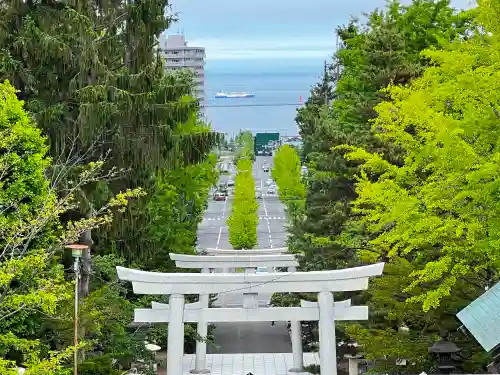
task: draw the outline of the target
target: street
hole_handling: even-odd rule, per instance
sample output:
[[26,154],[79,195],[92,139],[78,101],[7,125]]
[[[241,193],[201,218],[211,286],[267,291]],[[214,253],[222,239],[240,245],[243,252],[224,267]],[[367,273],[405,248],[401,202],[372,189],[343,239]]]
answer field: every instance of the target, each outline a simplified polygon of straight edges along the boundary
[[[263,248],[283,247],[286,246],[286,213],[283,205],[276,194],[267,194],[266,180],[271,178],[271,172],[263,172],[262,165],[267,163],[272,167],[272,157],[267,157],[257,156],[254,165],[253,172],[255,180],[256,191],[262,193],[262,199],[258,199],[259,207],[259,223],[257,228],[258,242],[258,247]],[[203,219],[198,228],[198,243],[197,247],[200,252],[207,248],[232,249],[228,239],[228,231],[226,220],[231,212],[232,198],[232,190],[230,190],[228,199],[225,201],[215,201],[209,196],[208,206]],[[229,179],[230,175],[222,175],[220,182],[225,182]],[[235,171],[233,167],[232,174],[233,180]]]
[[267,194],[266,180],[271,179],[271,170],[264,172],[262,167],[265,163],[272,167],[273,157],[267,157],[257,156],[254,165],[254,174],[256,189],[262,193],[262,198],[259,202],[259,223],[257,228],[258,238],[258,247],[263,248],[273,248],[286,246],[286,240],[287,236],[286,227],[286,213],[283,205],[276,194]]
[[[277,322],[273,325],[269,322],[241,323],[217,323],[215,333],[215,344],[217,348],[209,346],[208,353],[291,353],[291,343],[285,322]],[[287,236],[285,210],[277,195],[267,193],[266,179],[271,178],[271,172],[264,172],[262,166],[267,163],[272,167],[272,157],[256,157],[253,170],[256,186],[256,192],[262,192],[262,199],[259,199],[259,223],[257,228],[258,240],[258,247],[263,248],[284,247]],[[208,248],[233,249],[228,240],[228,231],[226,220],[231,211],[232,197],[231,191],[227,200],[217,202],[210,198],[203,222],[199,225],[198,236],[198,251]],[[236,292],[219,296],[215,306],[234,307],[239,307],[243,305],[243,294]],[[265,306],[270,300],[271,295],[259,295],[259,306]],[[222,175],[221,182],[227,181],[230,176]]]
[[[207,248],[212,248],[231,249],[232,247],[229,242],[229,236],[226,222],[227,218],[230,214],[232,200],[231,191],[230,196],[224,201],[214,201],[212,196],[209,195],[208,206],[205,212],[203,220],[198,227],[198,240],[197,247],[198,251],[202,251]],[[222,175],[220,179],[220,183],[224,183],[231,177],[227,175]]]

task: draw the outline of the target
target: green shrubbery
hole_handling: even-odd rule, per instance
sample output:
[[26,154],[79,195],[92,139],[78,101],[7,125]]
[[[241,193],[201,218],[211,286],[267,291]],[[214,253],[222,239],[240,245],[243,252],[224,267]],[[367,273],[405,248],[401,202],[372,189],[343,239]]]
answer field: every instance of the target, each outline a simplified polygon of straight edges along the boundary
[[258,218],[257,214],[258,206],[255,195],[255,183],[252,174],[252,160],[248,158],[242,158],[238,160],[237,169],[237,173],[235,181],[235,192],[231,215],[227,221],[229,232],[229,241],[235,249],[252,248],[257,244],[257,230]]

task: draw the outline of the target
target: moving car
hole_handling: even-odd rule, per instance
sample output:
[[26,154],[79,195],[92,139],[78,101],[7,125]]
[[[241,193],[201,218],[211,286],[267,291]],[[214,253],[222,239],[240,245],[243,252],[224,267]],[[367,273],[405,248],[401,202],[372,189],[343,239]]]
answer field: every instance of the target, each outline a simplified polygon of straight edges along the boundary
[[228,190],[225,184],[222,185],[221,184],[215,192],[216,193],[220,193],[226,195],[224,196],[228,196]]
[[217,201],[225,201],[226,199],[226,194],[223,192],[216,192],[214,195],[214,200]]
[[231,179],[228,179],[227,182],[227,186],[230,187],[234,186],[235,185],[235,181]]
[[262,199],[262,194],[259,190],[259,192],[256,192],[256,199]]
[[265,172],[269,172],[269,165],[265,164],[262,166],[263,171]]
[[266,182],[266,186],[270,186],[274,184],[274,181],[271,179],[267,179]]
[[267,192],[269,194],[276,194],[276,186],[272,185],[268,187]]

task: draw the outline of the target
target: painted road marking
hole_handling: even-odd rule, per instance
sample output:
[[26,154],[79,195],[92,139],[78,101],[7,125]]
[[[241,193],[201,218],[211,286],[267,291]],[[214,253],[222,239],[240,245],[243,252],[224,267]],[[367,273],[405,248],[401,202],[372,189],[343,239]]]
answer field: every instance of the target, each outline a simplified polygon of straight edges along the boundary
[[[222,224],[219,229],[218,237],[216,245],[216,249],[218,249],[219,243],[220,245],[222,231],[224,226]],[[222,212],[222,218],[220,218],[221,220],[225,218],[227,207],[227,200],[225,200]]]
[[[262,215],[264,216],[259,216],[259,220],[286,220],[286,217],[284,216],[268,216]],[[220,217],[216,217],[208,218],[204,218],[203,221],[217,221],[224,220],[227,218],[224,216]]]
[[[272,242],[271,229],[270,225],[270,221],[271,220],[267,219],[266,222],[268,230],[268,234],[269,246],[271,248],[273,248]],[[261,201],[263,202],[263,206],[265,213],[265,217],[268,218],[268,216],[269,218],[267,209],[266,200],[264,199]],[[262,184],[262,181],[261,182]],[[259,218],[260,220],[260,217]]]

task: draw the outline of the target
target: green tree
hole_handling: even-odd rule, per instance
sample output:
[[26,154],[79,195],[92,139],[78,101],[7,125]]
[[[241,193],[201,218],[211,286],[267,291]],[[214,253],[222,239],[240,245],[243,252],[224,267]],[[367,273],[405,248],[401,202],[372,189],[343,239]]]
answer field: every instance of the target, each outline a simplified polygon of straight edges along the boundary
[[[83,233],[81,241],[92,246],[92,254],[101,256],[118,255],[129,265],[150,269],[158,264],[152,261],[161,259],[180,244],[187,253],[188,242],[194,249],[196,225],[206,188],[203,178],[212,178],[212,164],[207,157],[219,137],[199,120],[199,103],[193,96],[193,75],[185,71],[166,74],[163,60],[158,53],[158,37],[175,19],[168,14],[167,0],[105,2],[86,0],[73,3],[62,0],[46,2],[7,0],[0,8],[0,79],[9,79],[19,91],[17,96],[24,100],[27,110],[48,138],[49,152],[55,162],[47,172],[62,195],[69,190],[81,169],[90,162],[109,161],[102,166],[108,178],[99,179],[74,190],[74,197],[79,204],[61,216],[63,223],[92,217],[113,196],[127,188],[142,187],[147,195],[131,203],[121,220],[107,223],[104,227]],[[80,296],[91,294],[91,253],[86,251],[83,262]],[[178,210],[174,216],[171,209],[162,209],[155,203],[167,200],[166,196],[173,191],[174,196],[167,199]],[[190,186],[185,172],[197,183]],[[89,330],[82,329],[82,336],[86,337]]]
[[236,137],[234,142],[237,146],[237,150],[235,156],[236,163],[240,158],[250,158],[251,160],[255,160],[254,145],[254,137],[252,131],[241,131]]
[[[500,210],[497,197],[500,177],[497,162],[500,144],[496,129],[500,116],[496,107],[499,97],[498,60],[500,43],[496,20],[500,13],[489,1],[479,2],[480,25],[492,34],[480,33],[467,41],[452,44],[445,51],[429,50],[423,54],[435,64],[408,87],[391,86],[386,92],[392,101],[376,106],[378,117],[373,126],[378,136],[396,144],[404,150],[405,157],[402,165],[391,164],[377,154],[371,154],[361,149],[355,149],[346,156],[350,159],[363,161],[361,180],[356,188],[359,196],[355,203],[356,211],[362,214],[363,221],[375,236],[370,243],[372,251],[364,251],[361,255],[370,259],[388,257],[392,268],[399,263],[406,264],[400,288],[404,293],[401,299],[401,309],[413,306],[412,311],[421,308],[420,314],[428,320],[429,326],[419,332],[421,336],[439,328],[457,329],[457,321],[442,318],[454,314],[498,280],[496,224]],[[418,330],[414,319],[391,305],[391,315],[404,321],[412,333]],[[479,369],[484,356],[481,349],[475,348],[477,353],[468,364],[470,371]],[[380,294],[394,289],[386,283],[375,286],[372,292],[376,302],[381,303]],[[367,335],[366,340],[373,340],[373,335]]]
[[[455,314],[498,280],[496,238],[498,168],[495,161],[498,157],[498,138],[495,129],[500,117],[497,109],[498,31],[498,8],[489,1],[482,1],[477,11],[478,29],[465,40],[451,44],[444,50],[428,49],[422,55],[433,63],[421,77],[405,87],[391,85],[384,93],[391,101],[381,103],[375,108],[378,116],[371,126],[374,132],[382,141],[398,145],[404,156],[401,163],[390,163],[382,154],[369,152],[365,149],[341,146],[348,160],[362,163],[354,209],[371,235],[367,248],[359,252],[361,259],[368,261],[383,259],[388,261],[383,277],[373,283],[368,291],[370,302],[379,314],[384,314],[384,324],[375,320],[367,328],[349,327],[350,331],[382,368],[394,370],[394,358],[408,358],[416,372],[430,367],[426,349],[435,339],[440,329],[447,329],[468,355],[464,367],[465,372],[482,371],[490,359],[474,340],[459,333]],[[400,326],[408,327],[408,333],[400,333]]]
[[303,135],[307,161],[310,165],[306,214],[308,219],[301,226],[301,235],[296,237],[297,247],[310,250],[308,263],[318,268],[340,268],[356,262],[354,253],[351,248],[362,244],[363,239],[356,235],[358,229],[352,228],[350,203],[356,196],[354,186],[358,164],[345,160],[342,150],[331,148],[339,144],[361,145],[375,151],[383,152],[387,159],[397,161],[400,155],[397,148],[374,137],[371,132],[369,122],[375,115],[373,108],[383,97],[379,91],[391,82],[404,83],[419,75],[427,61],[419,52],[431,45],[438,46],[440,40],[450,40],[461,33],[468,18],[454,14],[447,1],[423,1],[414,1],[410,6],[403,6],[395,2],[389,3],[385,12],[377,11],[370,14],[366,25],[354,22],[338,30],[343,46],[338,52],[334,64],[340,64],[341,74],[336,77],[334,99],[330,107],[319,107],[322,95],[329,94],[324,84],[319,86],[324,89],[313,91],[317,98],[299,112],[298,121]]
[[273,167],[271,172],[273,178],[276,182],[280,199],[285,205],[287,209],[287,215],[290,222],[294,223],[303,220],[303,216],[306,190],[302,175],[301,161],[295,148],[289,145],[283,145],[275,153]]
[[258,214],[257,216],[258,205],[255,194],[255,183],[252,173],[252,160],[246,158],[242,158],[238,160],[237,168],[237,172],[235,180],[235,187],[233,203],[231,215],[227,220],[229,235],[229,241],[235,249],[252,249],[257,243],[257,236]]
[[[299,112],[297,119],[304,142],[304,152],[309,168],[305,205],[304,220],[294,222],[289,240],[291,249],[302,250],[301,269],[335,269],[362,264],[366,259],[359,257],[358,249],[371,248],[370,240],[376,235],[360,219],[361,213],[352,211],[352,203],[357,197],[356,185],[361,161],[344,157],[350,148],[335,146],[346,145],[361,147],[366,151],[379,153],[386,162],[400,166],[404,160],[404,150],[391,140],[375,136],[370,122],[378,116],[374,106],[387,99],[387,94],[382,91],[388,84],[405,84],[422,75],[423,71],[430,63],[429,58],[420,52],[428,48],[442,49],[451,41],[464,39],[471,27],[471,13],[455,13],[447,1],[418,0],[404,6],[394,1],[389,2],[384,10],[377,10],[369,14],[365,25],[355,20],[337,31],[342,44],[335,56],[330,75],[330,86],[334,87],[331,105],[321,105],[330,95],[327,85],[320,83],[312,94],[316,96]],[[401,315],[388,319],[387,299],[407,293],[397,289],[409,269],[403,259],[400,264],[388,266],[384,277],[373,284],[387,286],[376,303],[371,292],[361,296],[344,296],[355,298],[355,302],[373,301],[369,328],[379,329],[380,336],[362,340],[362,335],[354,332],[354,328],[350,327],[346,336],[343,328],[339,327],[338,336],[347,342],[351,336],[366,346],[365,350],[378,350],[374,355],[381,367],[388,365],[394,370],[399,339],[396,335],[401,323]],[[419,347],[408,345],[404,352],[420,366],[427,360],[426,344],[434,339],[435,330],[430,334],[426,334],[421,342],[413,337],[405,343],[420,342]],[[415,326],[427,327],[426,320],[431,318],[418,312],[418,307],[407,307],[409,314],[414,313]],[[392,342],[382,342],[389,331],[394,333]],[[435,315],[434,319],[442,319],[450,310]],[[396,311],[406,314],[403,306]],[[387,349],[383,355],[379,356],[381,348]],[[373,293],[381,289],[374,288]],[[382,360],[384,354],[388,360]]]
[[74,7],[63,1],[42,4],[12,0],[0,9],[0,78],[9,78],[20,91],[19,97],[26,101],[26,108],[35,117],[37,124],[48,136],[51,154],[56,160],[69,158],[83,164],[106,157],[110,161],[106,167],[124,170],[123,176],[83,191],[81,214],[88,215],[94,204],[99,204],[124,188],[140,186],[150,193],[147,198],[136,202],[127,219],[113,224],[112,238],[103,232],[93,234],[93,252],[105,253],[113,248],[128,260],[139,260],[142,254],[149,254],[157,248],[155,243],[142,236],[142,228],[147,227],[151,219],[147,214],[147,200],[152,199],[157,173],[205,161],[218,136],[198,120],[198,102],[192,97],[193,77],[188,72],[165,73],[163,60],[156,51],[158,36],[174,19],[166,14],[167,0],[155,0],[143,2],[115,2],[111,4],[88,0],[79,3]]
[[[46,341],[44,321],[60,316],[61,308],[72,301],[71,284],[65,278],[63,267],[60,263],[63,246],[74,241],[85,231],[91,230],[111,222],[115,209],[121,210],[127,205],[128,199],[140,196],[142,191],[130,191],[117,195],[90,217],[63,225],[59,223],[60,215],[75,207],[74,194],[82,185],[98,181],[101,177],[102,163],[91,164],[74,180],[74,187],[62,198],[57,197],[54,188],[46,177],[46,171],[52,162],[47,156],[46,141],[23,108],[23,103],[17,99],[15,89],[7,82],[0,85],[0,146],[4,151],[0,157],[0,229],[0,294],[2,302],[0,306],[0,373],[5,374],[17,374],[16,366],[22,365],[27,368],[29,374],[54,374],[73,353],[67,341],[63,347],[51,347],[51,339]],[[58,350],[52,354],[49,350]]]

